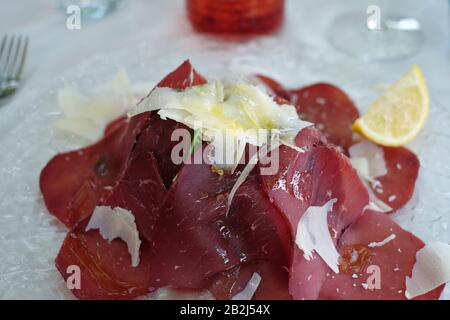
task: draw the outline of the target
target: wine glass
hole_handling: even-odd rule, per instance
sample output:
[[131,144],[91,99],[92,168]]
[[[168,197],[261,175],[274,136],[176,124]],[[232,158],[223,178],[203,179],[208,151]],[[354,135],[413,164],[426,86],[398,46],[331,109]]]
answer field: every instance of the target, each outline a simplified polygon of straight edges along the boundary
[[405,14],[403,10],[393,8],[392,0],[390,2],[378,0],[379,1],[370,1],[377,4],[369,4],[365,8],[361,7],[360,10],[347,12],[335,18],[327,32],[327,36],[334,47],[353,56],[366,61],[383,60],[391,60],[403,58],[413,55],[419,50],[423,42],[423,35],[420,23],[418,20]]

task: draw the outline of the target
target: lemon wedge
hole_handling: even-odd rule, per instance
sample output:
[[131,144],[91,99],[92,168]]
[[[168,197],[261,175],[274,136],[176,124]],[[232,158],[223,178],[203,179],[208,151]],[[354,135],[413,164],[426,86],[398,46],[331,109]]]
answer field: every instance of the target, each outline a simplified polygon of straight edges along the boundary
[[352,129],[361,134],[371,141],[384,146],[403,146],[415,139],[423,127],[429,114],[430,100],[427,85],[423,73],[418,65],[413,65],[409,71],[405,74],[371,105],[368,111],[354,123]]

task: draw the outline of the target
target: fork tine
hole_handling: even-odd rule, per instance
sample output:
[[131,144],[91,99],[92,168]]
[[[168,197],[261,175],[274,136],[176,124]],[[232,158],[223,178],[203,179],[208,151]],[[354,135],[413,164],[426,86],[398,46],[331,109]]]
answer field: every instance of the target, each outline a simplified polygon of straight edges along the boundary
[[11,39],[10,39],[8,48],[6,57],[5,64],[3,67],[3,73],[2,71],[3,77],[5,77],[7,76],[7,72],[6,74],[10,61],[10,58],[12,50],[14,43],[15,37],[13,36],[11,36]]
[[0,51],[0,58],[1,56],[3,51],[7,40],[7,36],[6,34],[2,37],[2,41]]
[[29,40],[27,35],[25,38],[24,36],[24,43],[20,59],[19,60],[18,68],[13,76],[16,80],[19,80],[21,76],[26,59],[26,58],[28,47]]
[[[2,61],[3,53],[6,46],[7,39],[7,35],[5,35],[2,37],[2,41],[0,49],[0,69],[2,69],[2,63],[1,65]],[[2,75],[2,73],[0,73],[0,78]]]
[[16,66],[19,57],[19,53],[21,45],[22,40],[22,36],[18,36],[18,40],[16,41],[14,53],[11,57],[11,61],[10,61],[8,70],[6,72],[6,77],[7,79],[11,79],[14,77],[14,73],[16,68],[15,66]]

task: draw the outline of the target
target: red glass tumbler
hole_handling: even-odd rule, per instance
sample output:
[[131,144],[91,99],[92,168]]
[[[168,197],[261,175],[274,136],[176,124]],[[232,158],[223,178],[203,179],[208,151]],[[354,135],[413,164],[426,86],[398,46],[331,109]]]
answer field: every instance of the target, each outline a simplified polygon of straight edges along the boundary
[[283,22],[284,16],[284,0],[187,0],[187,9],[189,18],[195,29],[200,32],[220,34],[247,35],[269,34],[278,30]]

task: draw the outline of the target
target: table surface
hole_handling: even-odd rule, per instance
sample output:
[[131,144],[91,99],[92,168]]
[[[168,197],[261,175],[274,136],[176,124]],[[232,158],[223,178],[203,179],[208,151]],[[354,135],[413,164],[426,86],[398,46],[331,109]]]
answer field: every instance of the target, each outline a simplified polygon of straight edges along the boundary
[[[69,70],[96,55],[106,55],[144,44],[156,50],[168,43],[176,43],[178,49],[189,54],[193,41],[183,41],[199,37],[192,30],[185,16],[184,0],[124,0],[122,8],[99,21],[82,22],[81,30],[67,30],[66,25],[66,14],[55,5],[57,1],[45,0],[30,0],[12,1],[0,0],[0,33],[28,34],[31,40],[23,85],[17,94],[0,108],[0,150],[7,150],[12,144],[14,129],[29,112],[34,112],[29,97],[38,97],[53,88],[51,84],[65,76]],[[419,63],[424,71],[427,79],[433,104],[446,107],[450,102],[450,70],[448,0],[413,1],[395,0],[395,6],[420,19],[425,35],[425,44],[415,56],[397,61],[367,64],[367,69],[378,70],[377,79],[381,82],[393,81],[413,63]],[[333,18],[343,12],[355,9],[365,11],[367,5],[379,2],[375,0],[359,0],[345,1],[345,6],[338,0],[288,0],[285,26],[277,37],[280,43],[299,43],[302,51],[314,51],[307,54],[311,59],[316,49],[318,57],[329,56],[327,63],[333,63],[335,55],[342,62],[350,65],[354,63],[352,57],[347,57],[330,46],[325,36],[326,30]],[[26,264],[27,257],[18,253],[7,258],[7,263],[0,266],[0,288],[8,281],[15,281],[16,273],[25,272],[19,268]],[[0,187],[0,221],[8,221],[12,212],[6,212],[14,203],[4,203],[9,188]],[[358,93],[359,87],[348,86],[349,93],[360,105],[368,101]],[[41,292],[18,292],[3,296],[33,298],[40,296]],[[14,231],[0,225],[0,246],[7,241],[6,237]],[[450,165],[441,163],[449,177],[442,179],[449,197]],[[7,169],[0,167],[0,178],[16,182]],[[282,78],[283,82],[292,85],[299,84],[298,75]],[[311,72],[302,83],[322,80]],[[431,164],[438,155],[433,152],[423,163],[426,170],[426,165]],[[1,154],[0,166],[4,166],[13,156]],[[23,241],[22,245],[31,252],[34,245],[30,236],[30,242]],[[444,241],[450,241],[448,233],[435,237]],[[22,183],[10,188],[21,193]],[[53,262],[44,261],[43,265],[52,267]],[[412,230],[422,237],[421,228]],[[2,275],[7,271],[8,275],[2,281]],[[450,140],[449,134],[441,142]],[[443,119],[446,124],[450,119]],[[345,68],[336,70],[352,70]]]

